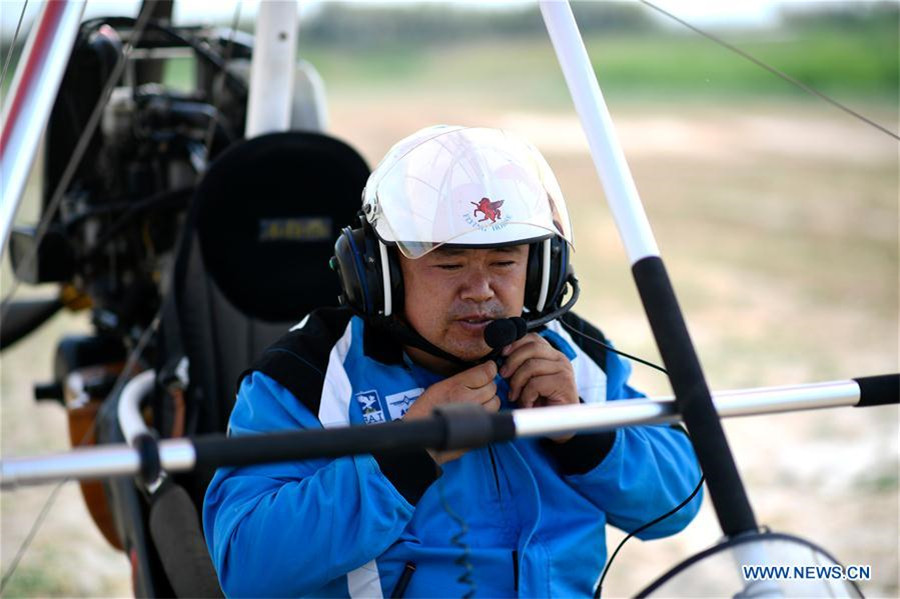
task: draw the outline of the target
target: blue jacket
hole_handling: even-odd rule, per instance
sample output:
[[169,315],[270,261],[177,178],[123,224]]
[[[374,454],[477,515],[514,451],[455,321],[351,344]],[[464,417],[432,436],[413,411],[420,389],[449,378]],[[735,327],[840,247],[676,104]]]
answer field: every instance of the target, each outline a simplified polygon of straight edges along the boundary
[[[424,450],[399,457],[377,454],[219,470],[208,488],[203,509],[204,533],[223,589],[228,596],[389,597],[403,585],[405,597],[459,597],[474,589],[477,597],[570,597],[591,595],[606,558],[605,524],[631,531],[673,508],[690,495],[701,475],[685,432],[668,426],[640,426],[604,433],[578,435],[564,445],[541,439],[522,439],[470,451],[439,469]],[[312,314],[270,349],[242,381],[228,429],[235,436],[292,429],[356,425],[399,419],[413,400],[440,377],[415,365],[358,318],[341,309],[325,309]],[[613,353],[574,338],[554,320],[542,334],[572,361],[580,397],[587,403],[641,397],[626,382],[631,368]],[[700,494],[680,512],[637,535],[646,540],[680,531],[698,513]],[[597,338],[601,333],[571,313],[565,321]],[[498,392],[506,409],[506,382],[498,377]]]

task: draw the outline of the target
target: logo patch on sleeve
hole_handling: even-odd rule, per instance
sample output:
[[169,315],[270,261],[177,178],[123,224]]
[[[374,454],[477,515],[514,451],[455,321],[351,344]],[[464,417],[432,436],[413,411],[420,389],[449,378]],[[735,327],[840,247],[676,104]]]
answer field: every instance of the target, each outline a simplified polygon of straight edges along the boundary
[[424,388],[416,388],[385,396],[385,398],[391,420],[399,420],[405,415],[410,406],[423,392]]

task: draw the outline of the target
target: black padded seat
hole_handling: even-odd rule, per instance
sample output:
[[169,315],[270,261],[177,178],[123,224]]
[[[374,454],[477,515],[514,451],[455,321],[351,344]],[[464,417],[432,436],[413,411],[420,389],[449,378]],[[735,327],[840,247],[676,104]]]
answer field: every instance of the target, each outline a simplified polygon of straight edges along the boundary
[[[265,135],[237,143],[225,151],[213,164],[196,190],[176,255],[172,287],[166,294],[158,339],[158,378],[164,387],[177,380],[178,364],[187,357],[189,385],[177,393],[185,399],[184,435],[224,432],[234,402],[237,378],[270,345],[315,307],[337,305],[338,278],[327,265],[341,227],[351,223],[361,204],[361,194],[370,171],[360,155],[341,141],[317,133],[291,132]],[[148,527],[155,551],[145,551],[154,589],[170,588],[176,597],[222,597],[221,591],[203,538],[199,515],[204,493],[215,471],[197,470],[169,478],[144,507],[147,518],[134,536],[138,543],[147,542],[144,526]],[[163,437],[172,437],[176,401],[172,393],[158,393],[153,407],[154,425]]]
[[190,382],[186,415],[186,434],[224,432],[234,399],[237,377],[263,350],[315,307],[337,305],[338,279],[327,265],[341,227],[350,224],[361,205],[361,194],[370,171],[356,150],[333,138],[310,132],[290,132],[265,135],[230,146],[213,164],[196,191],[176,261],[173,292],[183,353],[188,357]]

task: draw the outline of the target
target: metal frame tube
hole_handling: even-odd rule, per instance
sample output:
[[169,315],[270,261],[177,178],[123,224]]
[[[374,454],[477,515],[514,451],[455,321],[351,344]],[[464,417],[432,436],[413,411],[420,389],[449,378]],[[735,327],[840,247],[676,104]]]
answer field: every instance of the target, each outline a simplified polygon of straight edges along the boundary
[[45,3],[32,28],[18,63],[12,85],[0,119],[0,257],[5,250],[19,204],[44,130],[48,121],[72,51],[85,5],[84,0],[58,0]]
[[151,369],[138,374],[129,381],[122,390],[117,407],[117,418],[120,428],[127,443],[132,446],[136,437],[142,434],[148,434],[149,431],[143,419],[140,407],[143,401],[153,390],[156,373]]
[[297,2],[271,0],[260,3],[255,31],[245,136],[249,138],[271,132],[288,131],[290,123],[296,59],[297,23]]
[[613,122],[596,78],[587,52],[571,11],[568,1],[552,0],[541,0],[540,5],[541,12],[590,147],[595,166],[628,256],[632,264],[646,257],[659,255],[659,251],[648,219],[639,198],[638,192],[614,128]]
[[692,435],[691,439],[699,462],[706,476],[710,497],[720,525],[726,536],[732,536],[759,528],[717,413],[686,323],[662,260],[615,131],[592,66],[568,1],[541,1],[542,15],[575,104],[612,211],[632,265],[632,273],[677,400],[677,407]]
[[[137,450],[125,444],[112,444],[92,447],[81,447],[62,453],[45,456],[15,458],[0,460],[0,488],[14,488],[20,485],[42,484],[65,479],[95,479],[122,476],[136,476],[140,470],[140,456]],[[180,472],[192,470],[197,458],[192,442],[188,439],[171,439],[159,443],[160,463],[165,472]]]
[[[536,410],[516,410],[513,414],[517,437],[544,436],[593,430],[608,430],[622,426],[679,422],[681,418],[676,409],[674,397],[669,396],[644,400],[626,400],[570,406],[547,407]],[[860,397],[860,387],[855,381],[836,381],[804,385],[750,389],[718,392],[713,395],[716,409],[720,417],[739,417],[838,407],[851,407],[858,404]]]
[[26,484],[39,484],[68,479],[85,479],[131,475],[135,475],[140,469],[140,458],[137,451],[123,444],[76,448],[67,452],[47,456],[4,459],[0,465],[0,487],[6,488]]
[[[513,415],[517,437],[545,436],[571,432],[612,429],[616,427],[676,422],[680,420],[672,396],[654,399],[612,401],[594,404],[522,410],[514,410]],[[95,478],[138,474],[140,466],[138,452],[125,444],[75,449],[65,453],[38,457],[23,457],[0,460],[0,487],[11,488],[19,485],[38,484],[63,479]],[[715,394],[715,403],[720,417],[730,417],[757,415],[858,405],[860,398],[860,386],[853,380],[793,386],[727,391]],[[195,466],[197,456],[191,439],[170,439],[159,442],[160,459],[163,470],[170,472],[189,471]],[[297,431],[297,442],[302,443],[304,431]],[[336,428],[332,433],[339,436],[343,431]],[[236,438],[230,441],[238,444],[242,439]]]

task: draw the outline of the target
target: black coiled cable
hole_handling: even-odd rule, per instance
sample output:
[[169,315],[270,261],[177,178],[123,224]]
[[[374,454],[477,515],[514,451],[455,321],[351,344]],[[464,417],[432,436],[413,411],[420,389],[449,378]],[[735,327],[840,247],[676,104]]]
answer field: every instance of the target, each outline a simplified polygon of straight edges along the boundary
[[471,599],[475,595],[477,587],[473,577],[474,568],[470,560],[471,551],[469,546],[463,539],[469,530],[467,522],[451,508],[445,497],[443,480],[438,478],[438,487],[442,506],[445,512],[459,525],[459,531],[450,538],[452,544],[461,550],[460,555],[454,560],[454,564],[458,565],[461,569],[463,573],[455,580],[460,584],[468,587],[468,591],[462,595],[462,599]]

